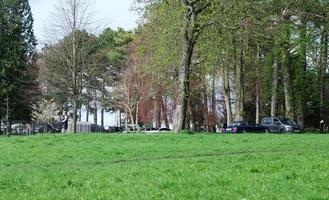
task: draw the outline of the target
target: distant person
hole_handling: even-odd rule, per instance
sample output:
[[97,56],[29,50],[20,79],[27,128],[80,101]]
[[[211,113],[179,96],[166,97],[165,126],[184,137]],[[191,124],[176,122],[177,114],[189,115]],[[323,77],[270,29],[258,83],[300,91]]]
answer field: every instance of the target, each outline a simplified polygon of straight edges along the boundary
[[63,114],[61,118],[62,128],[62,133],[66,133],[67,132],[68,124],[68,118],[67,111],[63,111]]

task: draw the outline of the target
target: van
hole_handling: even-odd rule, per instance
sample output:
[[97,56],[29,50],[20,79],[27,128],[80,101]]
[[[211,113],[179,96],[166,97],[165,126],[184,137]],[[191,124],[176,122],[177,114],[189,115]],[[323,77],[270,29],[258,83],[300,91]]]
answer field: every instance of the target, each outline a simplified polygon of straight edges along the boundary
[[300,127],[291,119],[287,118],[271,117],[266,117],[268,118],[263,118],[261,124],[266,127],[267,127],[270,132],[277,133],[296,133],[301,132]]

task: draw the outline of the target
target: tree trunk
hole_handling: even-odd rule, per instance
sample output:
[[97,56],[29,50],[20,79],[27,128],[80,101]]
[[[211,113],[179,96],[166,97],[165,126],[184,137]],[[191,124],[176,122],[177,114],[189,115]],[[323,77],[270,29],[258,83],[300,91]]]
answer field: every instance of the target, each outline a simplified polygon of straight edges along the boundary
[[290,45],[290,31],[289,24],[290,23],[286,22],[283,26],[283,38],[282,55],[283,83],[284,87],[285,105],[285,116],[288,118],[294,119],[293,97],[291,80],[290,63],[289,59],[290,55],[289,49]]
[[259,124],[260,122],[260,92],[261,84],[260,79],[261,79],[260,75],[261,55],[260,48],[258,44],[257,46],[257,59],[256,57],[257,62],[255,66],[256,68],[256,89],[256,103],[255,101],[256,113],[255,120],[256,124]]
[[94,90],[94,96],[95,94],[94,98],[94,102],[93,100],[94,106],[94,111],[93,120],[94,122],[92,123],[97,124],[97,114],[98,110],[97,101],[97,90]]
[[[78,83],[79,79],[77,73],[78,69],[77,62],[77,48],[76,35],[75,30],[76,32],[76,19],[75,14],[76,16],[75,10],[71,13],[73,14],[73,22],[72,31],[73,29],[72,36],[72,69],[71,69],[73,85],[73,114],[72,129],[73,133],[76,133],[77,113],[78,105],[78,98],[79,90]],[[76,5],[74,1],[74,8],[75,9],[76,9]]]
[[104,109],[102,106],[101,111],[101,126],[104,127]]
[[125,113],[125,129],[127,133],[128,131],[128,112],[126,108]]
[[76,133],[77,118],[78,102],[78,98],[79,97],[75,96],[73,98],[73,113],[72,128],[72,132],[75,133]]
[[89,102],[86,106],[86,122],[90,121],[89,120]]
[[121,127],[121,112],[122,111],[118,110],[116,112],[116,127]]
[[130,111],[129,114],[131,122],[131,124],[134,132],[135,130],[135,125],[133,112]]
[[179,77],[179,94],[175,111],[174,124],[174,130],[175,132],[179,132],[184,129],[185,120],[187,107],[187,103],[189,98],[189,91],[188,87],[189,81],[189,73],[190,61],[192,54],[192,47],[188,45],[187,44],[187,49],[183,57],[183,62],[181,66]]
[[138,118],[139,114],[139,103],[137,100],[136,105],[136,111],[135,122],[137,130],[137,131],[141,131],[139,129],[139,122]]
[[328,34],[326,30],[325,29],[322,31],[321,38],[321,46],[319,71],[319,97],[320,95],[319,101],[320,107],[320,111],[319,116],[320,114],[320,120],[323,120],[325,117],[324,111],[325,93],[325,76],[328,63]]
[[189,99],[189,77],[191,61],[194,49],[198,35],[200,30],[196,30],[196,19],[197,15],[204,9],[199,10],[196,12],[195,8],[190,1],[181,1],[186,7],[186,11],[183,30],[184,32],[182,39],[183,52],[182,53],[182,58],[179,71],[179,86],[178,90],[179,94],[177,101],[174,117],[174,132],[179,132],[184,129],[185,120],[187,108],[187,104]]
[[185,121],[185,125],[184,126],[186,130],[191,130],[191,117],[189,107],[189,101],[188,101],[186,117]]
[[236,57],[236,74],[236,89],[235,87],[236,93],[236,108],[235,119],[236,121],[240,121],[243,120],[244,112],[244,77],[243,73],[244,57],[243,43],[244,43],[242,40],[240,48],[237,47],[238,44],[236,42],[236,50],[238,51],[235,51],[237,56]]
[[203,90],[203,108],[205,123],[204,125],[206,129],[210,132],[209,123],[209,108],[208,101],[207,86],[205,82]]
[[297,122],[301,129],[302,131],[304,128],[304,115],[306,103],[306,99],[305,101],[306,96],[305,91],[306,87],[305,82],[304,83],[306,77],[305,76],[307,65],[307,46],[306,42],[307,38],[306,27],[306,21],[304,18],[301,20],[302,26],[301,24],[300,35],[300,63],[298,67],[300,69],[296,70],[299,72],[297,76],[298,76],[297,80],[298,84],[298,99],[297,97],[298,103],[297,101],[298,107],[298,113]]
[[81,104],[79,107],[79,115],[78,120],[80,123],[82,119],[81,116],[82,113],[81,108]]
[[216,99],[215,82],[216,76],[215,72],[213,72],[212,88],[211,103],[211,130],[212,132],[216,132],[216,128],[217,116],[216,108],[217,104]]
[[257,76],[256,85],[256,100],[255,104],[256,108],[256,114],[255,119],[256,117],[255,121],[257,125],[258,124],[260,123],[260,84],[259,77],[260,79],[259,72],[259,68],[257,65],[256,70],[256,78]]
[[193,107],[191,101],[189,101],[189,106],[190,114],[189,112],[190,118],[190,125],[191,123],[190,127],[190,131],[195,132],[197,127],[196,121],[195,119]]
[[231,103],[230,101],[231,97],[230,93],[231,93],[230,83],[229,76],[230,78],[229,71],[227,68],[228,67],[223,67],[223,85],[224,97],[226,112],[226,123],[227,125],[231,123],[232,121],[232,116]]
[[11,130],[12,124],[12,122],[11,121],[7,121],[7,129],[8,127],[7,132],[7,136],[10,136],[12,133],[12,128]]
[[271,105],[271,117],[276,117],[277,111],[277,96],[278,80],[278,66],[276,58],[274,58],[272,69],[273,69],[272,80],[272,88]]
[[[104,105],[102,103],[101,108],[101,126],[104,127],[104,111],[105,113],[104,109]],[[102,98],[104,101],[105,95],[105,82],[103,78],[102,85]]]
[[179,94],[175,111],[174,124],[174,132],[179,132],[184,129],[185,120],[186,116],[187,104],[189,97],[189,80],[190,66],[193,53],[193,50],[195,45],[195,41],[188,36],[188,30],[185,30],[185,33],[183,39],[183,55],[179,73],[179,89],[178,87]]
[[161,112],[162,98],[160,92],[161,91],[158,91],[156,96],[155,98],[154,115],[155,128],[161,128]]
[[162,111],[163,117],[162,115],[164,123],[166,128],[169,128],[168,114],[167,103],[167,97],[163,97],[162,100],[162,109],[163,113]]

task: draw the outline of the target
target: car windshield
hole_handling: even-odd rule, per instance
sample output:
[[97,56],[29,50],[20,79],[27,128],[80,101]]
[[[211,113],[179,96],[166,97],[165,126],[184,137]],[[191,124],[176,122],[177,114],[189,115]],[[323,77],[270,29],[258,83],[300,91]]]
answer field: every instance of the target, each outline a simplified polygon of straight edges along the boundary
[[283,124],[290,125],[295,125],[295,122],[292,120],[288,118],[284,118],[280,119]]
[[237,122],[233,122],[228,126],[239,126],[243,123],[239,121],[238,121]]

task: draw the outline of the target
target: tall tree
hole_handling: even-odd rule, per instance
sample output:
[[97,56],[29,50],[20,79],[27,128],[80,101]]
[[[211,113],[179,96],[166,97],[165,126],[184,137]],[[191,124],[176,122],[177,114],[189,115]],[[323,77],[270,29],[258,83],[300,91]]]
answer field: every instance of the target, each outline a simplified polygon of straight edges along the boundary
[[37,91],[37,85],[35,77],[36,73],[36,66],[34,57],[36,53],[36,41],[33,30],[33,19],[28,0],[9,1],[5,0],[0,2],[1,11],[0,12],[1,29],[0,38],[1,43],[0,58],[0,74],[1,84],[0,94],[1,106],[6,102],[6,113],[7,121],[12,119],[21,120],[31,120],[32,116],[33,105],[35,103],[38,92]]
[[86,37],[87,35],[86,30],[93,31],[91,26],[93,21],[90,17],[91,9],[92,7],[89,1],[81,0],[60,0],[55,10],[54,23],[52,24],[50,37],[56,39],[55,41],[59,44],[59,48],[53,49],[59,63],[62,67],[63,72],[69,76],[63,76],[57,81],[64,81],[63,85],[68,86],[64,90],[68,91],[68,98],[72,103],[73,110],[72,131],[76,132],[77,113],[81,98],[81,94],[84,87],[84,80],[85,73],[88,67],[88,59],[95,45],[91,43]]
[[174,131],[178,132],[184,129],[185,121],[186,114],[189,96],[190,90],[189,92],[190,70],[191,64],[194,48],[198,39],[199,35],[204,27],[203,26],[202,21],[200,21],[200,15],[202,15],[210,5],[210,2],[205,0],[196,0],[192,1],[186,0],[181,0],[181,1],[185,8],[185,15],[183,21],[182,51],[181,63],[179,69],[179,86],[178,88],[179,94],[176,105],[174,121]]

